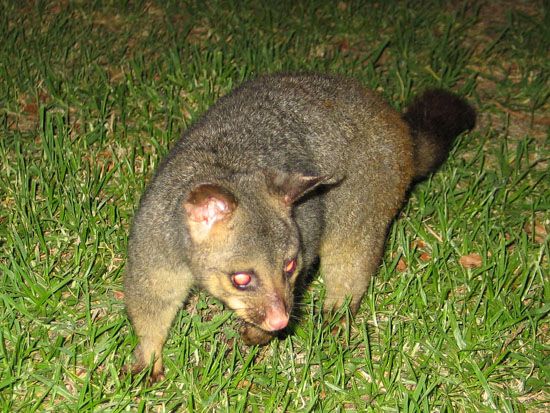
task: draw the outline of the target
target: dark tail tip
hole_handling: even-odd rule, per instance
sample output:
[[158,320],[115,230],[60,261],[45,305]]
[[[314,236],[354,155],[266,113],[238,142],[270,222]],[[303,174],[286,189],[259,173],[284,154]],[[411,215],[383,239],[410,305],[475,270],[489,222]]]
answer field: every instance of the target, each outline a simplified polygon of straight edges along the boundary
[[413,135],[415,146],[415,157],[417,164],[417,177],[423,177],[438,168],[445,160],[455,138],[464,131],[471,130],[476,124],[476,110],[462,98],[448,91],[440,89],[432,89],[426,91],[414,100],[404,113],[403,117],[410,127]]
[[448,91],[440,89],[432,89],[426,91],[420,96],[415,99],[407,109],[404,115],[404,119],[408,122],[412,129],[426,132],[430,132],[441,139],[451,141],[462,132],[472,129],[475,125],[476,119],[476,113],[472,106],[462,98]]

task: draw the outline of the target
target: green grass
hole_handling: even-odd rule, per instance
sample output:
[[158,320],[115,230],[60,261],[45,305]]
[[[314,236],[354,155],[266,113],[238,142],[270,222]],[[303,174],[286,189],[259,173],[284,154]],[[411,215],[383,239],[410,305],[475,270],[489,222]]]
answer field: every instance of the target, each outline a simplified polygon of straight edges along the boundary
[[[256,1],[176,2],[4,2],[0,3],[0,400],[1,411],[400,411],[404,412],[465,411],[546,411],[550,408],[549,257],[550,198],[549,77],[550,9],[547,1],[457,2],[434,1],[412,2],[260,2]],[[422,88],[442,85],[466,96],[480,109],[478,128],[460,140],[440,172],[416,187],[390,232],[385,259],[350,330],[334,337],[319,312],[323,291],[321,280],[315,278],[302,303],[303,315],[293,334],[264,348],[243,347],[230,314],[205,294],[196,294],[176,320],[165,348],[167,380],[153,386],[120,373],[136,343],[120,299],[128,229],[142,189],[159,161],[179,135],[219,97],[246,78],[283,70],[312,70],[350,74],[382,93],[399,110]],[[461,266],[460,257],[476,253],[482,260],[476,268]]]

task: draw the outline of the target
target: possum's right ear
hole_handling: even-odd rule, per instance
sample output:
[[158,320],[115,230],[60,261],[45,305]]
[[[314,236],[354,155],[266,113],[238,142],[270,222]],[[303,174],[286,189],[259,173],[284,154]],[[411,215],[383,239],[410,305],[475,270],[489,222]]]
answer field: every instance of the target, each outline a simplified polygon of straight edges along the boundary
[[269,190],[273,194],[283,201],[288,207],[306,194],[321,185],[333,185],[342,180],[326,175],[306,175],[301,173],[293,172],[289,173],[275,170],[265,170],[264,173]]
[[200,242],[209,236],[217,223],[228,221],[231,217],[237,205],[235,197],[226,189],[220,186],[212,184],[202,184],[195,187],[184,202],[184,206],[191,237],[196,242]]

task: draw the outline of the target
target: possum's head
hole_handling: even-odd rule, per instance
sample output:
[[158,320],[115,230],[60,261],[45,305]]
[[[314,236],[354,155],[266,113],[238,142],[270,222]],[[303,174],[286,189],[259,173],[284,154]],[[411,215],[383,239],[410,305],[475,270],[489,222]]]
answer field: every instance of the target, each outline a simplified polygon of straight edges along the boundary
[[307,176],[293,173],[265,172],[259,175],[243,177],[230,183],[206,183],[195,185],[184,202],[186,225],[192,244],[189,254],[192,269],[202,288],[223,302],[244,320],[266,331],[274,332],[285,328],[288,324],[293,302],[293,289],[303,264],[300,248],[300,234],[292,214],[293,204],[318,185],[329,182],[325,176]]

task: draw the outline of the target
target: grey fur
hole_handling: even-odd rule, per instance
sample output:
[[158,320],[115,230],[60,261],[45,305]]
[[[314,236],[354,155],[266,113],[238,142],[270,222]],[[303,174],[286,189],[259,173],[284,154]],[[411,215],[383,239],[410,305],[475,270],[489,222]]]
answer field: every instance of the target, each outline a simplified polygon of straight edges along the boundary
[[[127,310],[140,340],[134,370],[138,371],[155,358],[154,379],[162,374],[161,350],[173,317],[193,286],[205,289],[231,307],[243,302],[247,308],[234,308],[247,322],[243,331],[244,340],[252,344],[267,342],[275,332],[259,328],[270,312],[291,312],[297,274],[285,279],[282,268],[287,259],[298,257],[298,274],[320,257],[320,269],[327,288],[325,310],[332,311],[350,298],[353,311],[357,310],[370,278],[379,265],[388,226],[400,207],[415,176],[424,174],[428,167],[424,158],[420,171],[415,169],[415,146],[408,124],[376,94],[349,78],[316,74],[282,74],[262,77],[246,83],[218,101],[198,122],[188,129],[159,167],[142,199],[131,230],[125,288]],[[193,191],[199,191],[198,198],[211,199],[200,191],[201,185],[222,189],[231,195],[219,196],[232,208],[200,242],[186,211],[194,210]],[[251,288],[239,289],[231,284],[231,274],[240,271],[255,272]],[[445,158],[445,154],[437,154],[437,162]],[[421,136],[433,134],[414,133]]]

